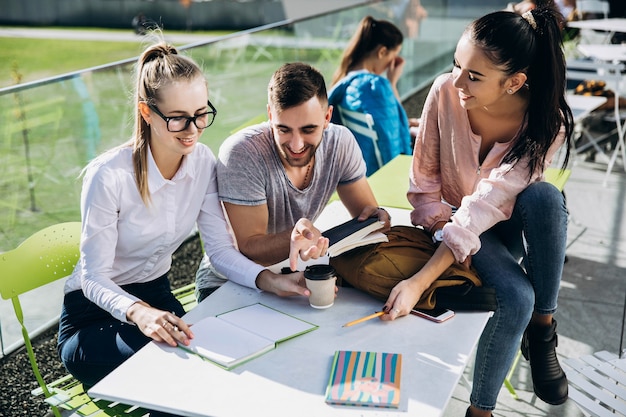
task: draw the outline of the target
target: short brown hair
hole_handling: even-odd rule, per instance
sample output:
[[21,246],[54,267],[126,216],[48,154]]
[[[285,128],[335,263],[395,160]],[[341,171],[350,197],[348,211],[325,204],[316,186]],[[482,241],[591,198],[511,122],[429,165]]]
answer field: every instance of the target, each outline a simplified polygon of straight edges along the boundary
[[268,103],[272,106],[279,112],[299,105],[309,100],[313,97],[317,97],[322,105],[328,105],[328,100],[326,86],[323,75],[316,69],[309,65],[301,62],[283,64],[273,75],[268,86]]

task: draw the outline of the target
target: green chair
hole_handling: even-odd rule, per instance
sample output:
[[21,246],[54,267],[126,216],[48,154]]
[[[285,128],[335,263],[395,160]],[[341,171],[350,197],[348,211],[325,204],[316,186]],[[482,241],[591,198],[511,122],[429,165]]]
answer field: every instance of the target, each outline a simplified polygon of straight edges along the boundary
[[61,417],[61,409],[72,410],[82,416],[127,416],[138,417],[146,415],[147,411],[134,407],[90,398],[84,391],[81,383],[68,375],[50,383],[45,382],[40,372],[28,331],[24,323],[24,317],[19,296],[25,293],[70,275],[79,258],[79,250],[81,222],[68,222],[53,225],[35,233],[13,250],[0,254],[0,294],[3,299],[12,301],[16,317],[21,325],[23,339],[31,366],[40,388],[33,391],[34,395],[43,394],[56,417]]
[[172,290],[173,295],[180,301],[185,311],[188,312],[192,309],[197,305],[197,300],[195,296],[195,281],[182,287]]

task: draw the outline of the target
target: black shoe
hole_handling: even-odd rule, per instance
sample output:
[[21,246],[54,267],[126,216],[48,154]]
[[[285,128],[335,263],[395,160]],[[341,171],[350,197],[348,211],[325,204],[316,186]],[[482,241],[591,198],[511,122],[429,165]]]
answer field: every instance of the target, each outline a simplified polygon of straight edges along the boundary
[[558,344],[558,340],[556,332],[556,322],[554,319],[551,326],[542,326],[529,324],[523,336],[521,347],[522,353],[525,359],[530,361],[534,392],[540,399],[549,404],[556,405],[564,403],[568,397],[568,384],[566,376],[558,361],[555,349]]
[[[470,414],[470,409],[468,406],[468,409],[467,409],[465,417],[472,417],[471,412]],[[493,414],[490,415],[493,417]]]

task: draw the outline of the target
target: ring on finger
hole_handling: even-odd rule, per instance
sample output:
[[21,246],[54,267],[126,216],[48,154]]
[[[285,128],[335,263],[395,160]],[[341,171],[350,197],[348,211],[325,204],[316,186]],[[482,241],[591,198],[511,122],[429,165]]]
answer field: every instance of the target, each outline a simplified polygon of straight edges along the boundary
[[396,309],[393,310],[393,313],[394,311],[397,315],[400,311],[400,310],[396,308]]

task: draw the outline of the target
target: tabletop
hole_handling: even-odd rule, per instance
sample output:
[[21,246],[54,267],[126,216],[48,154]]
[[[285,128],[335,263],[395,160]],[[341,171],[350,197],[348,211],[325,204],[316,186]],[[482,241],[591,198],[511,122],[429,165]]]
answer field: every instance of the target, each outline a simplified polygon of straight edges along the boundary
[[[277,348],[229,372],[180,348],[173,348],[157,342],[150,343],[92,388],[88,394],[101,398],[189,416],[326,416],[409,416],[431,417],[441,416],[466,366],[490,313],[458,313],[451,319],[439,325],[411,314],[389,323],[376,319],[347,328],[341,327],[344,323],[379,310],[383,303],[355,289],[341,288],[334,305],[326,310],[312,309],[305,298],[283,298],[228,282],[184,317],[190,324],[205,316],[213,315],[258,302],[318,325],[319,329],[278,344]],[[365,409],[357,407],[327,405],[323,399],[335,350],[383,351],[403,354],[400,409]]]
[[579,51],[588,57],[605,61],[626,61],[626,44],[579,44],[578,47]]
[[[346,328],[341,325],[379,310],[383,302],[355,289],[341,287],[333,307],[323,310],[313,309],[304,297],[281,297],[228,282],[183,317],[189,324],[207,316],[212,316],[244,306],[259,302],[319,326],[316,330],[278,344],[275,349],[230,371],[225,370],[182,349],[170,347],[161,343],[151,342],[88,391],[91,396],[185,416],[239,417],[248,415],[273,417],[290,416],[402,416],[441,417],[460,379],[491,313],[487,312],[457,312],[453,318],[443,323],[435,323],[411,314],[388,323],[376,319]],[[399,409],[351,407],[325,404],[324,397],[335,350],[354,350],[399,353],[403,355],[401,383],[401,400]],[[329,205],[316,224],[322,229],[342,221],[349,214],[339,201]],[[388,207],[394,224],[409,224],[409,210]]]
[[580,122],[591,113],[591,112],[599,107],[607,101],[607,98],[602,96],[588,96],[572,94],[567,94],[566,99],[572,111],[575,122]]

